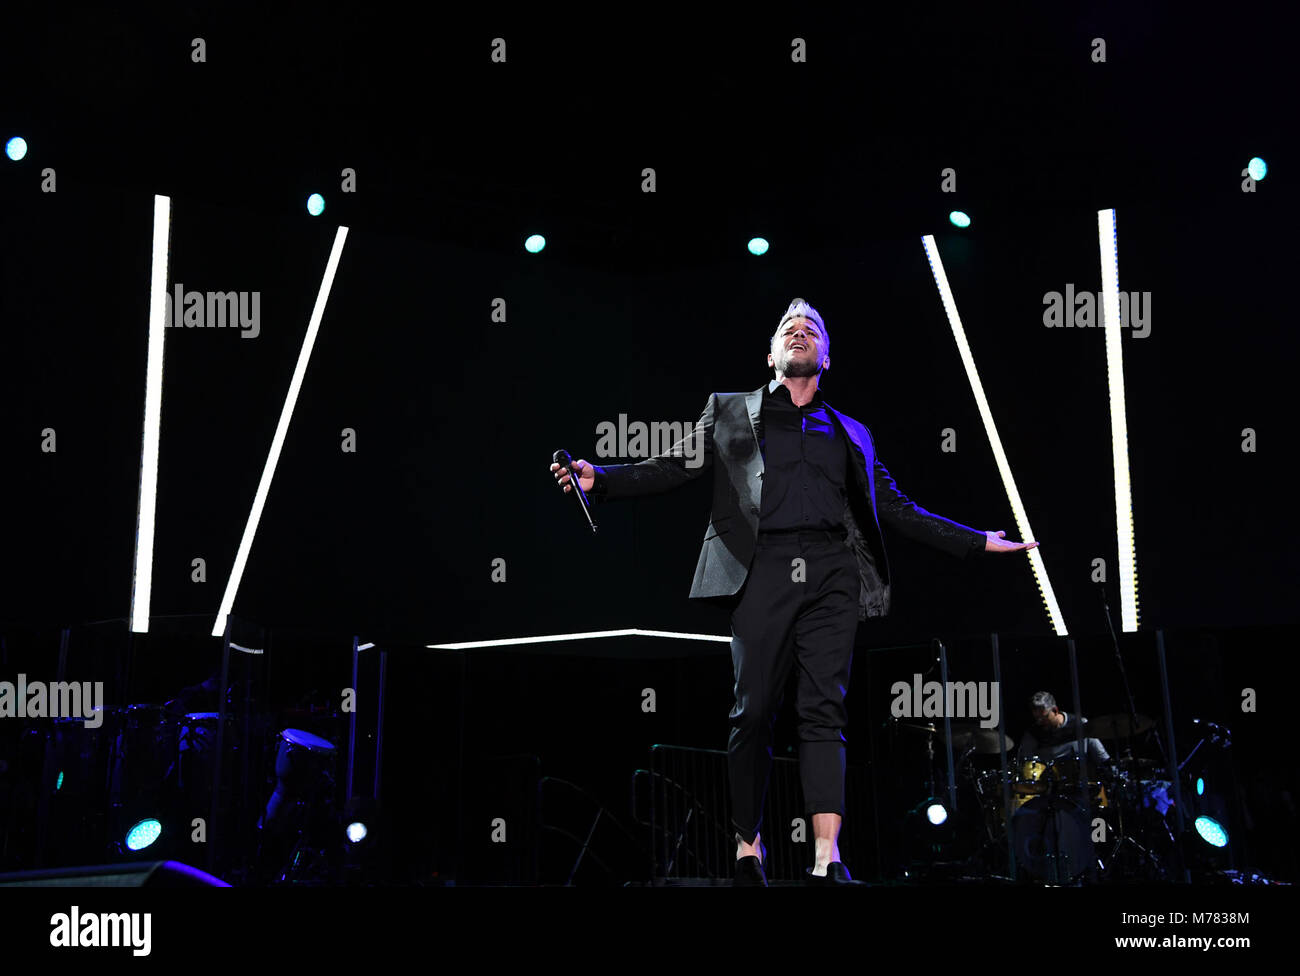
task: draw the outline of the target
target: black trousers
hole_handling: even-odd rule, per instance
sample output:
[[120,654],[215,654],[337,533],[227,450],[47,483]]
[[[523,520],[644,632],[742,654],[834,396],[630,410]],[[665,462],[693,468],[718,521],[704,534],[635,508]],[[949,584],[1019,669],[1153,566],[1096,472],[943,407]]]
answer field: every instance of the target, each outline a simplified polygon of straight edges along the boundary
[[860,585],[856,557],[842,535],[823,532],[760,534],[748,576],[731,616],[735,695],[728,749],[733,830],[751,845],[760,828],[772,763],[772,734],[792,666],[798,667],[796,700],[800,774],[806,814],[829,813],[843,815],[847,713],[844,705],[857,626]]

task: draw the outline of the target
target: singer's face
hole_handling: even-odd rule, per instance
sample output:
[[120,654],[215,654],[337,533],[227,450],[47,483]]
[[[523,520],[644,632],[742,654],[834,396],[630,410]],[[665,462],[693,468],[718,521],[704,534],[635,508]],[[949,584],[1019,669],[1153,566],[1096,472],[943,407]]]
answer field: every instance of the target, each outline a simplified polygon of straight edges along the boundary
[[768,365],[784,376],[813,376],[830,364],[826,351],[825,336],[814,321],[797,315],[784,323],[773,337],[768,358]]

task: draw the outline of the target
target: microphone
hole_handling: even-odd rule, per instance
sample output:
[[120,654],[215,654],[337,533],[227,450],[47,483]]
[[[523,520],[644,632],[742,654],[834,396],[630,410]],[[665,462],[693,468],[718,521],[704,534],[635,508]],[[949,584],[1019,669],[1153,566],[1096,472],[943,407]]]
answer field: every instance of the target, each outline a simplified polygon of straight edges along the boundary
[[1208,721],[1204,721],[1198,718],[1193,718],[1193,724],[1203,726],[1211,731],[1209,737],[1212,743],[1224,746],[1225,749],[1231,746],[1231,730],[1224,727],[1216,723]]
[[553,455],[553,462],[558,464],[569,472],[571,484],[593,533],[597,533],[598,525],[592,520],[589,501],[579,482],[577,474],[573,469],[572,465],[573,459],[567,450],[559,449]]

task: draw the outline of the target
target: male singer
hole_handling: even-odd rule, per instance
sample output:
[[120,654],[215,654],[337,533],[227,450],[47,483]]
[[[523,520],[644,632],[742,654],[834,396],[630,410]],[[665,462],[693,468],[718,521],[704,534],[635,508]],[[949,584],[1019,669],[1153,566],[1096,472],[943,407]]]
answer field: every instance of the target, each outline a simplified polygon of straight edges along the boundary
[[[878,459],[869,430],[824,402],[818,391],[820,376],[829,366],[829,338],[821,314],[801,299],[795,299],[781,318],[766,355],[776,379],[750,393],[713,393],[690,437],[698,439],[689,452],[683,439],[663,454],[638,463],[601,467],[574,460],[580,486],[597,502],[675,489],[713,466],[713,506],[690,596],[720,599],[731,611],[735,704],[732,708],[728,755],[733,826],[737,841],[735,885],[766,885],[759,829],[772,761],[772,729],[790,668],[796,664],[800,774],[807,813],[812,815],[816,860],[808,871],[811,884],[855,884],[839,855],[838,842],[844,803],[846,695],[857,621],[888,614],[891,584],[880,524],[961,558],[974,551],[1011,552],[1039,545],[1005,541],[1005,531],[983,532],[926,512],[903,495]],[[551,470],[566,493],[572,489],[569,469],[552,463]]]

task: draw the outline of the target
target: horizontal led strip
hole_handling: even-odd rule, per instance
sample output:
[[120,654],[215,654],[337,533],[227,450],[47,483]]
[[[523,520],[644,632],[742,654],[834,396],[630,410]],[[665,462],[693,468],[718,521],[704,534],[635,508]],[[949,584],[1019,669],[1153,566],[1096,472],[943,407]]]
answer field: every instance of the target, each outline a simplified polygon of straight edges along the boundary
[[1133,632],[1138,629],[1137,584],[1124,386],[1121,321],[1118,284],[1117,234],[1114,209],[1098,211],[1098,229],[1102,287],[1102,303],[1111,422],[1122,632]]
[[155,194],[154,202],[153,243],[146,369],[145,410],[141,458],[136,540],[131,609],[131,632],[148,633],[150,614],[161,413],[166,307],[170,234],[170,197]]
[[722,642],[730,642],[731,638],[727,636],[669,632],[637,629],[618,630],[551,635],[480,641],[425,645],[431,649],[465,649],[506,646],[628,636],[640,636],[670,638]]
[[[975,398],[1013,513],[1022,541],[1034,541],[1034,536],[991,413],[938,251],[933,235],[924,235],[922,241]],[[1058,636],[1066,636],[1067,630],[1039,550],[1036,546],[1026,551],[1052,627]]]
[[246,525],[214,625],[212,636],[222,636],[238,589],[283,444],[332,286],[348,229],[340,225],[337,231],[282,411]]

